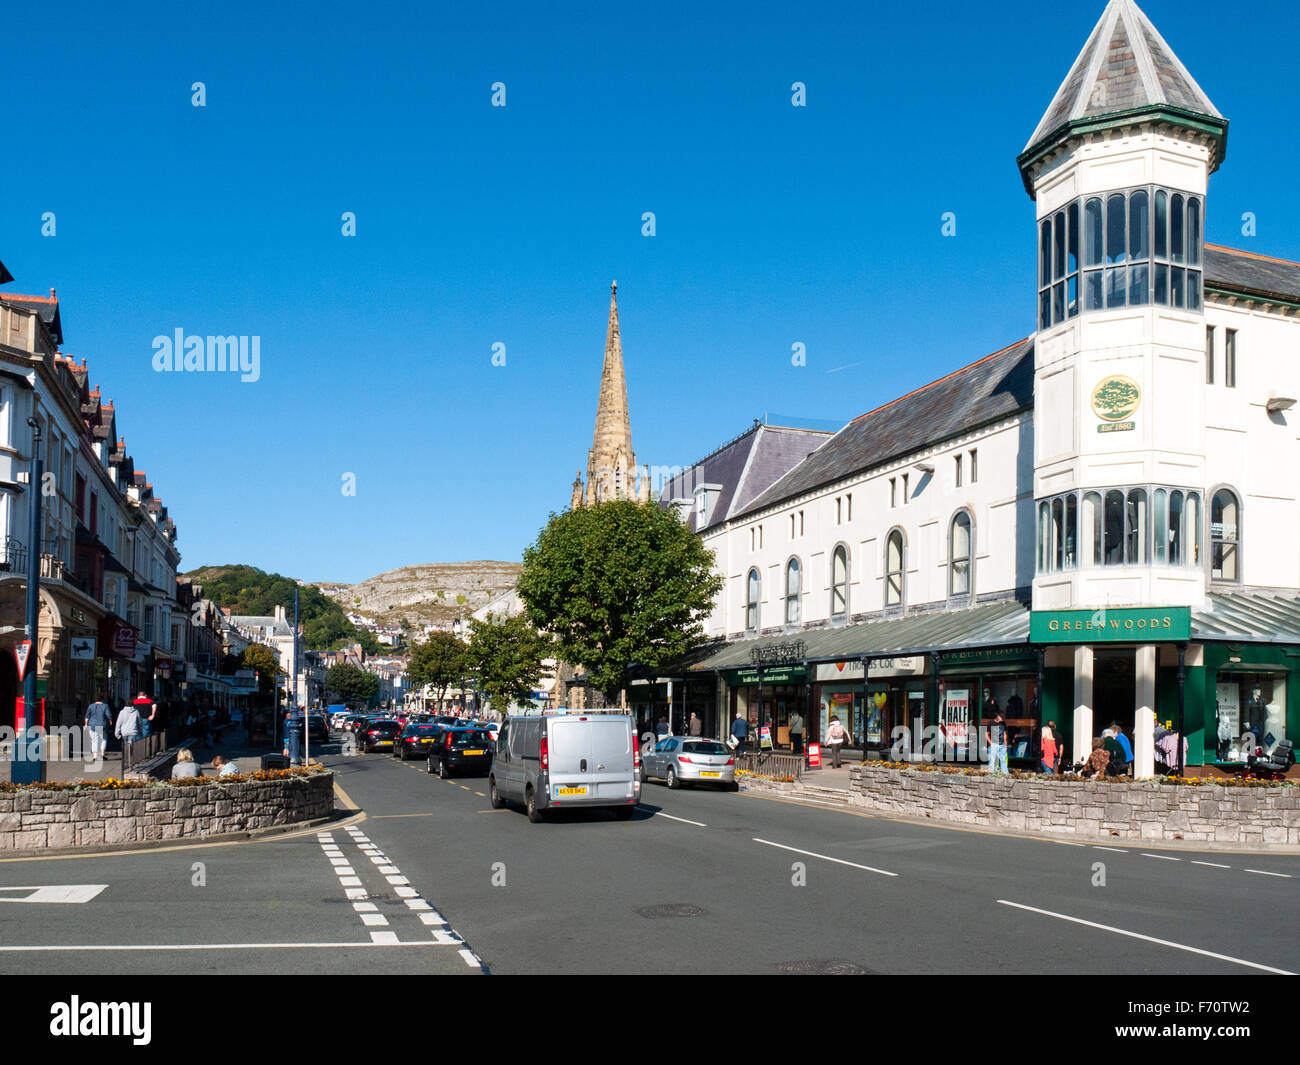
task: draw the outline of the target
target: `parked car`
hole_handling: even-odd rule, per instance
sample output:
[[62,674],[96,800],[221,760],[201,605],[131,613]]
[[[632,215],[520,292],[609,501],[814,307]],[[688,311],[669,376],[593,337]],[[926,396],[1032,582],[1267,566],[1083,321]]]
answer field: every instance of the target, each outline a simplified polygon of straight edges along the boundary
[[391,750],[401,732],[401,727],[396,721],[388,720],[377,720],[366,726],[362,726],[356,730],[358,746],[364,752],[371,752],[382,747]]
[[[307,715],[308,742],[313,745],[329,743],[330,736],[329,729],[323,716],[315,713]],[[294,714],[292,720],[297,728],[302,728],[303,714]]]
[[671,790],[688,783],[710,783],[736,792],[739,786],[735,779],[735,758],[730,749],[721,742],[688,737],[669,737],[657,742],[643,758],[642,770],[644,779],[662,778]]
[[443,729],[428,749],[428,772],[446,778],[456,773],[467,772],[487,773],[492,765],[494,754],[494,744],[490,733],[486,729],[464,728]]
[[430,747],[442,734],[444,730],[433,724],[412,724],[404,726],[394,746],[393,755],[404,761],[412,757],[425,757]]
[[492,806],[498,809],[511,802],[522,802],[532,823],[543,821],[551,809],[594,807],[609,808],[621,819],[630,819],[640,795],[640,756],[630,715],[620,713],[576,715],[511,716],[502,724],[489,780]]

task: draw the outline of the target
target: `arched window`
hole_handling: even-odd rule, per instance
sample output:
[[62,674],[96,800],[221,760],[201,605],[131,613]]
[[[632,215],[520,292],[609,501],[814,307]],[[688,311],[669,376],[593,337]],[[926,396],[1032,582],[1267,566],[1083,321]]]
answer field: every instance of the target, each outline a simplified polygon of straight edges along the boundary
[[1211,576],[1213,580],[1240,581],[1240,507],[1237,497],[1227,488],[1218,490],[1213,497],[1211,509]]
[[886,576],[885,607],[901,606],[903,602],[904,578],[904,542],[901,530],[895,529],[888,534],[886,548]]
[[746,630],[750,632],[757,631],[759,616],[760,584],[759,571],[753,567],[749,572],[747,577],[746,598]]
[[833,618],[843,618],[847,613],[848,587],[848,567],[847,548],[843,545],[838,545],[833,552],[832,561],[831,584],[831,614]]
[[785,616],[786,624],[791,625],[798,624],[800,619],[800,597],[801,587],[799,562],[797,558],[791,558],[787,564],[786,573],[786,609]]
[[954,515],[950,528],[950,547],[949,597],[970,596],[973,587],[972,574],[972,524],[970,514],[963,510]]

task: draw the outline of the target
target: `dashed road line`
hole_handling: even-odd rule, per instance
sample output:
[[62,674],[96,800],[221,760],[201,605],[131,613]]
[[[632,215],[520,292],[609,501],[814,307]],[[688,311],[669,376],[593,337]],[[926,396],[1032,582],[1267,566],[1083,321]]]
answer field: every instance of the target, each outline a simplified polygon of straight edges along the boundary
[[1129,851],[1124,849],[1098,845],[1092,845],[1094,849],[1098,849],[1118,853],[1129,853]]
[[998,899],[998,903],[1022,910],[1156,944],[1279,975],[1297,975],[1288,971],[1230,956],[1146,935],[1121,928],[1101,924],[1083,919],[1006,900]]
[[1224,869],[1231,869],[1231,866],[1224,864],[1203,861],[1193,860],[1191,864],[1208,867]]
[[703,823],[667,814],[659,810],[653,810],[652,815],[658,817],[664,817],[676,821],[699,827],[709,827]]
[[1143,856],[1160,860],[1173,861],[1181,861],[1181,859],[1175,857],[1164,855],[1148,853],[1149,852],[1139,852]]
[[1253,869],[1245,869],[1244,871],[1248,873],[1252,873],[1256,874],[1282,878],[1292,878],[1291,874],[1286,874],[1268,871]]
[[802,854],[835,863],[891,877],[896,877],[900,874],[864,865],[825,855],[800,849],[754,837],[753,841],[762,844],[792,852]]

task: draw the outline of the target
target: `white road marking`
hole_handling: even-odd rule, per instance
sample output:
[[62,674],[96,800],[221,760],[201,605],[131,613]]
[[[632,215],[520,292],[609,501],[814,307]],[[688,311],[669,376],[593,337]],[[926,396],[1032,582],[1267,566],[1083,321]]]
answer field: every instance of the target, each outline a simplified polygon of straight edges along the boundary
[[372,942],[379,944],[394,944],[398,942],[398,938],[397,933],[390,931],[385,932],[370,932]]
[[1083,848],[1084,844],[1060,840],[1052,840],[1052,842],[1062,845]]
[[378,866],[378,872],[384,876],[399,874],[400,870],[396,866],[389,864],[383,864]]
[[358,912],[374,912],[378,909],[377,904],[370,902],[354,902],[353,905],[354,909]]
[[368,927],[387,927],[389,923],[388,919],[384,915],[376,913],[364,913],[360,915],[364,925]]
[[449,945],[464,944],[464,940],[453,932],[439,929],[433,929],[431,933],[434,942],[443,945]]
[[792,847],[757,838],[752,838],[754,842],[809,856],[891,877],[896,877],[900,874],[851,862],[845,860]]
[[409,881],[406,877],[399,875],[389,875],[385,878],[389,884],[396,885],[408,885]]
[[[80,904],[89,902],[105,890],[108,885],[94,885],[0,886],[0,902]],[[21,896],[9,896],[8,892],[19,892],[28,893]]]
[[1119,853],[1129,853],[1127,850],[1118,848],[1098,845],[1093,845],[1094,849],[1098,849],[1108,851]]
[[355,888],[362,887],[362,882],[360,878],[355,876],[349,877],[345,876],[340,878],[340,885],[346,888],[350,887]]
[[462,948],[458,952],[468,965],[475,968],[482,968],[482,963],[473,952],[466,948]]
[[1244,872],[1283,878],[1292,878],[1290,874],[1286,874],[1254,869],[1245,869]]
[[340,857],[330,857],[329,860],[332,866],[338,867],[341,866],[350,866],[350,862],[348,859]]
[[444,925],[447,923],[438,913],[419,913],[420,920],[427,926]]
[[355,874],[355,869],[350,865],[340,866],[334,867],[333,871],[341,877],[354,876]]
[[663,817],[684,823],[699,827],[708,827],[703,823],[667,814],[657,810],[653,812],[653,816],[659,817]]
[[1101,924],[1076,917],[1013,902],[999,899],[998,903],[1015,908],[1152,943],[1279,975],[1297,975],[1288,971],[1182,944],[1149,936],[1121,928]]
[[311,949],[368,948],[377,946],[428,947],[444,945],[434,941],[398,941],[395,933],[372,933],[372,936],[387,935],[394,938],[381,940],[373,939],[367,942],[286,942],[215,944],[82,945],[44,945],[22,946],[0,945],[0,952],[114,951],[119,952],[146,951],[185,951],[288,949]]
[[1217,863],[1193,860],[1191,864],[1209,867],[1225,869],[1231,869],[1231,866]]
[[1154,854],[1145,852],[1140,852],[1142,856],[1145,856],[1161,860],[1176,861],[1181,861],[1181,859],[1165,855]]
[[368,893],[364,887],[354,887],[346,887],[346,896],[350,899],[363,899],[368,898]]
[[431,905],[425,900],[418,898],[405,899],[405,903],[412,911],[427,911],[432,909]]

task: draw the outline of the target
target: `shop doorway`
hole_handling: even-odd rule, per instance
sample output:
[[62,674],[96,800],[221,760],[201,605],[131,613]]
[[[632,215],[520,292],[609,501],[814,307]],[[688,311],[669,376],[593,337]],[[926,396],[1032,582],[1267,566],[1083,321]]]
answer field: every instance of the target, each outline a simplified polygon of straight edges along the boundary
[[1105,649],[1097,648],[1094,653],[1093,732],[1098,735],[1113,723],[1118,723],[1130,739],[1134,736],[1137,697],[1136,684],[1136,654],[1134,649]]

